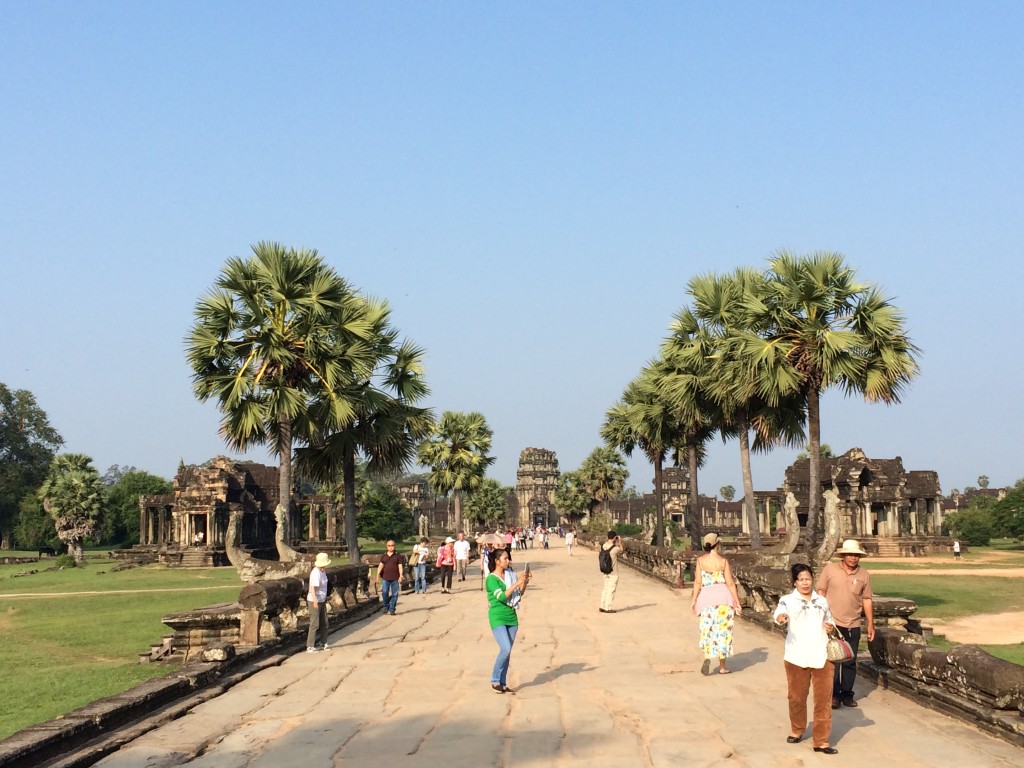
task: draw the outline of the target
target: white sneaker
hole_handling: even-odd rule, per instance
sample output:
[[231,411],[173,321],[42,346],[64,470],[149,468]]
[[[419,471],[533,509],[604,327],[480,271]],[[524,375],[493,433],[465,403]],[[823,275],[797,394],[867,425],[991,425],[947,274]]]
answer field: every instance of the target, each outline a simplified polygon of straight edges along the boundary
[[318,644],[318,645],[314,647],[318,650],[322,651],[326,651],[330,647],[330,643],[325,643],[323,644]]
[[316,653],[320,651],[320,649],[316,647],[307,647],[306,652],[309,653]]

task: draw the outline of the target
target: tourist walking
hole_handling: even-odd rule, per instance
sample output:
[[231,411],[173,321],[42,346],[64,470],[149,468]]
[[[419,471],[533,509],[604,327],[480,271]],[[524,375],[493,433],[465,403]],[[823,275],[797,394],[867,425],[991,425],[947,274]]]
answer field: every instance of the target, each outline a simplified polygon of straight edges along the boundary
[[572,556],[575,539],[575,535],[574,530],[570,529],[566,532],[565,539],[565,543],[568,555]]
[[396,542],[389,539],[386,543],[386,552],[380,558],[377,571],[377,580],[382,583],[382,604],[385,612],[392,616],[396,615],[397,603],[404,571],[405,559],[403,555],[396,551]]
[[856,540],[847,539],[836,553],[842,559],[837,563],[830,563],[821,570],[816,586],[817,592],[827,600],[839,632],[849,643],[853,651],[853,659],[835,665],[832,692],[832,709],[837,709],[841,706],[858,707],[853,694],[857,668],[857,657],[861,634],[862,618],[866,621],[867,637],[869,642],[873,640],[875,635],[873,608],[873,596],[869,575],[859,564],[861,558],[867,554]]
[[328,622],[327,613],[328,578],[324,569],[329,565],[331,561],[326,553],[322,552],[317,554],[309,579],[307,599],[310,622],[307,637],[307,652],[311,653],[327,649]]
[[491,630],[500,648],[492,670],[490,682],[492,690],[498,693],[512,692],[507,685],[507,676],[511,653],[518,628],[517,608],[532,576],[529,571],[517,576],[511,570],[508,550],[500,549],[493,552],[488,564],[489,572],[485,585],[489,603],[488,618]]
[[465,581],[467,568],[470,558],[470,553],[471,547],[470,542],[466,540],[464,531],[457,532],[457,539],[453,544],[455,556],[455,563],[459,581]]
[[742,613],[742,609],[729,563],[719,552],[720,539],[716,533],[708,533],[702,542],[705,554],[696,560],[691,609],[699,618],[699,649],[703,652],[704,660],[701,671],[704,675],[711,674],[711,661],[718,660],[718,674],[729,674],[725,660],[733,654],[733,639],[735,616]]
[[614,530],[609,530],[607,534],[607,540],[602,544],[599,553],[599,564],[603,577],[603,584],[599,611],[603,613],[615,613],[612,604],[618,581],[617,564],[617,559],[623,550],[621,539]]
[[455,540],[451,537],[447,537],[443,545],[438,550],[436,566],[441,572],[441,593],[451,593],[453,572],[455,564],[455,552],[453,544]]
[[807,726],[807,701],[809,689],[813,687],[813,715],[812,736],[814,752],[836,754],[838,750],[829,745],[832,719],[831,697],[832,687],[833,663],[827,660],[826,649],[828,634],[834,630],[835,625],[827,599],[813,592],[813,571],[806,564],[796,564],[790,568],[794,591],[782,597],[773,615],[776,622],[787,627],[784,655],[784,664],[787,680],[790,726],[790,734],[785,741],[794,744],[801,741]]
[[953,543],[952,548],[954,560],[958,560],[961,559],[961,548],[959,540],[954,540]]
[[421,593],[425,594],[427,590],[426,571],[430,556],[429,541],[427,537],[422,537],[413,549],[413,556],[416,562],[413,566],[414,582],[414,593]]

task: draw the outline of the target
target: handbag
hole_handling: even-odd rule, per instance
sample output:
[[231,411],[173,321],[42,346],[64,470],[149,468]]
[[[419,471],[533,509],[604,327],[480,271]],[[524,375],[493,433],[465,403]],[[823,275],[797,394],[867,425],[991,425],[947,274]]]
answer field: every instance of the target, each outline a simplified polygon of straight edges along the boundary
[[417,565],[419,561],[419,552],[414,551],[408,559],[408,563],[411,568]]
[[849,642],[836,631],[835,634],[829,634],[826,644],[826,656],[829,661],[836,663],[840,663],[848,661],[854,658],[854,652]]

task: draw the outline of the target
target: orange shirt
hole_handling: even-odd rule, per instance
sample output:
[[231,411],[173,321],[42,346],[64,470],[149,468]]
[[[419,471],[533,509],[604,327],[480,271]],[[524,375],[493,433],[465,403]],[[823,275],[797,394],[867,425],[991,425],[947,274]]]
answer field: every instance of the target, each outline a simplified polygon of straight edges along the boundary
[[873,598],[870,582],[870,575],[861,566],[849,573],[841,563],[829,563],[822,570],[818,578],[816,588],[819,593],[823,593],[828,603],[830,610],[838,625],[848,628],[860,626],[863,609],[863,600]]

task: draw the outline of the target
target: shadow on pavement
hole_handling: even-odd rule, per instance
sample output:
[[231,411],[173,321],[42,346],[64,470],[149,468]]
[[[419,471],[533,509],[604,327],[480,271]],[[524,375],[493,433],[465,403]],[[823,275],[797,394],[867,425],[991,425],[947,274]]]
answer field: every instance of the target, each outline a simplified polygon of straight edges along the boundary
[[565,675],[576,674],[596,669],[597,668],[584,662],[574,662],[563,664],[556,668],[537,675],[532,681],[520,685],[518,691],[527,688],[540,686],[553,681]]

